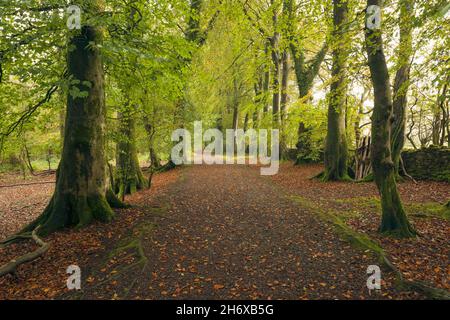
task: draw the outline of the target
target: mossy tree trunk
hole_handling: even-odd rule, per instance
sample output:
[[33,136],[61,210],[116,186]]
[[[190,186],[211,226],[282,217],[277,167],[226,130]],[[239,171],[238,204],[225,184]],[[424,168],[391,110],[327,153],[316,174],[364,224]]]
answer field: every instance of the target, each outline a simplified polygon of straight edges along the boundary
[[332,76],[333,80],[330,91],[328,113],[328,128],[326,142],[324,159],[325,163],[325,169],[323,177],[325,181],[332,181],[345,180],[349,179],[347,168],[347,156],[348,152],[347,147],[346,129],[345,120],[345,105],[348,83],[346,73],[346,62],[348,58],[348,32],[346,31],[348,22],[348,5],[347,0],[333,0],[334,8],[333,18],[334,22],[333,41],[334,45],[333,52],[333,61]]
[[115,189],[116,193],[120,199],[123,199],[125,194],[131,194],[146,187],[147,183],[144,177],[139,164],[138,155],[136,145],[135,121],[133,113],[133,110],[126,110],[118,114],[119,124],[119,140],[117,144],[117,153],[116,155],[117,169],[115,181]]
[[160,159],[154,147],[154,138],[156,133],[155,128],[150,121],[151,120],[147,117],[149,116],[144,116],[144,124],[147,135],[148,143],[149,158],[152,170],[153,169],[159,169],[161,166]]
[[412,38],[414,10],[414,0],[399,0],[400,20],[399,24],[400,30],[400,42],[398,48],[397,47],[398,53],[397,70],[394,82],[394,87],[393,110],[394,119],[391,138],[392,156],[395,167],[396,176],[399,177],[400,158],[402,150],[404,146],[405,136],[407,97],[410,81],[410,72],[411,58],[413,50],[412,45]]
[[[269,109],[269,107],[270,101],[269,103],[270,97],[269,97],[271,74],[270,69],[271,69],[269,65],[264,65],[264,69],[265,69],[264,73],[263,86],[263,111],[264,115],[268,113]],[[264,53],[266,57],[267,56],[269,55],[268,49],[269,51],[270,42],[268,39],[265,44],[265,49]]]
[[[395,179],[395,167],[392,159],[391,146],[391,133],[393,118],[393,102],[388,69],[384,52],[381,31],[372,29],[366,27],[365,31],[368,60],[375,97],[372,119],[372,133],[371,156],[374,178],[381,197],[382,215],[382,219],[379,231],[385,233],[393,234],[400,237],[412,237],[417,234],[409,222],[401,202]],[[382,8],[382,0],[367,0],[367,6],[376,5]]]
[[[106,182],[105,139],[105,112],[104,75],[103,66],[100,52],[91,44],[100,45],[102,40],[101,30],[92,26],[83,26],[79,34],[73,36],[69,42],[67,62],[67,68],[71,81],[71,93],[68,94],[63,147],[61,160],[57,173],[57,180],[53,197],[41,216],[32,223],[26,227],[24,231],[29,231],[40,225],[39,234],[44,235],[65,227],[84,226],[95,220],[110,221],[114,215],[106,197],[108,189]],[[72,94],[78,90],[81,95]]]
[[290,56],[288,51],[286,50],[285,49],[282,55],[282,73],[281,80],[282,78],[281,85],[281,96],[280,100],[281,108],[281,119],[282,125],[286,119],[287,115],[286,115],[288,100],[288,88],[290,72]]
[[281,61],[280,50],[279,48],[281,35],[278,29],[278,9],[279,11],[278,5],[275,0],[271,0],[272,12],[272,19],[274,32],[272,37],[270,38],[271,50],[271,55],[273,66],[272,92],[273,94],[272,105],[272,109],[273,123],[275,128],[279,128],[280,120],[280,87],[281,65]]
[[280,159],[288,159],[288,149],[286,139],[287,141],[286,132],[286,128],[285,128],[287,117],[288,92],[288,86],[290,71],[290,67],[291,69],[289,58],[290,60],[289,51],[285,49],[282,55],[282,66],[281,83],[280,114],[281,125],[280,148]]

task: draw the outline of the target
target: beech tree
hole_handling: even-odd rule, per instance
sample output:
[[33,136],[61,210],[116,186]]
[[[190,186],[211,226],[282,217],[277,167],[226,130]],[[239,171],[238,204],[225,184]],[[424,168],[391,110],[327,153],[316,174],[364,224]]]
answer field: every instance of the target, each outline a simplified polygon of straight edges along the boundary
[[392,157],[395,167],[396,176],[399,177],[399,168],[401,153],[405,143],[406,115],[408,91],[410,84],[410,75],[411,61],[413,52],[412,45],[412,36],[414,21],[414,0],[399,0],[399,18],[400,42],[398,47],[397,69],[394,81],[393,95],[393,120],[391,140],[392,147]]
[[[416,231],[409,222],[401,201],[396,182],[395,165],[392,157],[391,140],[393,116],[393,100],[389,74],[383,47],[383,41],[381,29],[377,29],[368,26],[369,19],[374,18],[370,15],[374,13],[367,10],[366,25],[365,31],[368,60],[374,92],[374,107],[372,117],[372,130],[371,159],[375,182],[377,186],[381,197],[382,218],[379,232],[394,234],[401,237],[412,237],[416,235]],[[372,6],[377,6],[382,9],[382,0],[367,0],[367,7]]]
[[[202,120],[205,128],[281,129],[281,155],[298,162],[325,162],[324,180],[347,180],[360,141],[368,141],[372,129],[374,176],[383,201],[382,230],[406,236],[415,235],[403,210],[396,186],[400,155],[403,148],[427,147],[431,144],[446,146],[449,140],[449,41],[448,6],[441,0],[403,0],[387,4],[391,19],[386,20],[382,40],[380,31],[368,29],[365,34],[357,30],[363,18],[359,13],[367,3],[357,0],[311,1],[288,0],[190,1],[102,0],[80,1],[82,29],[73,31],[67,28],[67,3],[56,0],[10,0],[1,4],[0,73],[0,163],[21,171],[22,176],[40,174],[35,161],[44,161],[45,169],[55,169],[59,160],[58,177],[54,195],[43,215],[29,226],[26,231],[42,225],[40,232],[45,233],[68,226],[81,226],[95,220],[109,221],[113,216],[110,202],[121,206],[113,192],[122,197],[148,185],[140,166],[150,166],[150,173],[171,168],[172,130],[182,128],[190,129],[193,120]],[[369,103],[374,98],[375,104],[371,120],[372,107]],[[370,64],[363,49],[365,44]]]
[[118,116],[119,124],[119,141],[117,144],[116,161],[117,165],[117,169],[114,188],[117,195],[120,199],[124,199],[125,194],[132,194],[147,187],[147,182],[141,170],[136,145],[136,124],[135,115],[132,110],[127,109],[123,112],[119,112]]
[[[88,225],[92,220],[109,221],[115,216],[107,199],[107,193],[109,189],[106,178],[105,143],[105,102],[103,62],[99,51],[102,44],[102,31],[100,27],[88,24],[82,26],[81,31],[72,35],[68,43],[67,64],[67,70],[71,85],[67,100],[67,107],[64,134],[64,143],[60,163],[58,168],[56,185],[53,197],[41,216],[28,226],[25,231],[32,231],[39,225],[39,234],[47,234],[63,227]],[[91,15],[102,10],[101,1],[92,1],[88,8]],[[110,192],[108,196],[113,197]]]
[[345,117],[345,108],[348,83],[346,66],[349,55],[348,43],[349,41],[348,30],[349,12],[347,0],[334,0],[333,23],[333,55],[332,80],[329,98],[328,117],[328,127],[326,141],[324,162],[325,166],[325,170],[323,176],[323,180],[342,180],[349,179],[347,171],[347,143]]

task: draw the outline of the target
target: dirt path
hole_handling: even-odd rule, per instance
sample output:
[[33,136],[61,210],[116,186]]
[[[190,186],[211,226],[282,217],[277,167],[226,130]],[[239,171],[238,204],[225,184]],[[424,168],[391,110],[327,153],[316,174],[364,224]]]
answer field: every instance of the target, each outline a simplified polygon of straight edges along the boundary
[[[179,182],[173,185],[167,200],[169,208],[165,214],[149,215],[143,225],[157,225],[145,234],[140,236],[146,263],[119,273],[115,258],[110,260],[111,270],[101,270],[107,276],[101,281],[105,285],[85,288],[83,298],[206,299],[302,299],[397,298],[401,297],[390,287],[391,279],[384,277],[382,293],[370,295],[366,286],[366,268],[372,264],[377,264],[376,259],[350,245],[338,237],[329,226],[293,202],[267,179],[260,177],[259,171],[243,166],[194,166],[185,169]],[[91,278],[97,277],[94,272]]]

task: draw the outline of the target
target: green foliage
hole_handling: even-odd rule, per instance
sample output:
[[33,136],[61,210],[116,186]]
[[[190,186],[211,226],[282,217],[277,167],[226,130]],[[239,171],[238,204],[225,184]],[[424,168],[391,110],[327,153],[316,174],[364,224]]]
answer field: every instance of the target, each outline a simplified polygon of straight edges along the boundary
[[[297,157],[303,162],[320,162],[323,156],[328,100],[327,90],[331,82],[330,51],[338,45],[344,45],[349,51],[348,67],[349,87],[346,103],[346,131],[350,150],[355,149],[356,127],[361,126],[361,136],[369,132],[372,93],[364,48],[364,37],[361,28],[364,16],[355,14],[365,9],[365,1],[351,0],[348,5],[354,14],[348,27],[352,40],[344,44],[334,41],[332,35],[332,1],[265,1],[199,1],[199,8],[186,1],[104,0],[103,14],[93,14],[92,1],[83,0],[76,3],[82,8],[82,22],[101,27],[104,40],[101,47],[92,46],[91,50],[100,50],[106,70],[107,140],[108,160],[115,162],[115,143],[127,139],[118,133],[117,112],[132,110],[136,119],[136,141],[139,154],[148,154],[151,138],[153,148],[162,160],[168,159],[172,145],[170,137],[173,130],[182,127],[189,127],[194,120],[203,120],[204,128],[233,128],[233,115],[237,113],[237,128],[270,128],[274,126],[272,111],[273,77],[272,49],[291,52],[291,67],[287,91],[289,97],[282,129],[283,142],[288,150],[295,148],[298,141],[298,125],[301,121],[307,130],[300,140],[302,147]],[[67,28],[66,2],[57,0],[0,1],[0,19],[0,63],[1,67],[0,100],[0,162],[3,170],[13,158],[19,159],[26,144],[32,161],[40,169],[50,156],[54,168],[62,144],[61,133],[64,126],[64,110],[67,95],[82,99],[93,84],[82,80],[65,77],[65,64],[68,38],[78,32]],[[430,131],[443,116],[437,102],[442,101],[448,110],[448,92],[442,95],[442,89],[449,79],[449,41],[448,4],[440,0],[415,0],[413,47],[416,51],[412,63],[408,123],[410,144],[430,145]],[[390,13],[383,21],[387,55],[390,65],[396,66],[401,49],[398,45],[399,11],[397,3],[386,3]],[[298,99],[299,89],[304,83],[296,81],[294,60],[304,68],[309,67],[326,40],[329,49],[306,98]],[[278,48],[272,48],[268,41],[277,32],[280,36]],[[269,84],[264,85],[265,75],[269,75]],[[21,162],[15,161],[16,170]]]

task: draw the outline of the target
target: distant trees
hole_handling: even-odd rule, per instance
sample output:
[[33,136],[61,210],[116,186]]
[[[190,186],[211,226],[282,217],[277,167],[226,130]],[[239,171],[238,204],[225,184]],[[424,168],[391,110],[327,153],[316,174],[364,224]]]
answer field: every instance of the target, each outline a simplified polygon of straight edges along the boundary
[[[49,232],[65,225],[83,225],[95,219],[108,220],[113,216],[105,197],[117,204],[110,188],[121,197],[147,185],[138,160],[140,151],[148,154],[152,173],[161,160],[170,159],[163,169],[170,168],[171,133],[175,128],[189,127],[193,120],[203,120],[205,126],[220,128],[278,128],[281,132],[281,149],[284,156],[296,157],[297,163],[323,159],[325,164],[324,180],[347,180],[349,160],[361,140],[372,130],[374,177],[383,199],[382,231],[397,231],[406,236],[415,234],[404,214],[395,184],[399,171],[400,153],[406,143],[417,149],[431,144],[444,145],[450,143],[449,96],[449,27],[442,1],[401,0],[389,6],[393,17],[384,23],[384,40],[379,32],[359,32],[363,17],[358,14],[368,3],[359,0],[310,1],[286,0],[256,0],[224,1],[220,0],[160,1],[154,7],[144,0],[122,2],[114,0],[81,1],[83,29],[69,31],[61,14],[64,6],[43,6],[41,1],[31,0],[31,7],[18,0],[2,2],[2,37],[0,41],[0,164],[10,159],[25,172],[40,170],[34,162],[38,154],[42,160],[51,148],[56,155],[62,143],[63,148],[55,193],[43,216],[29,227],[43,224],[42,232]],[[370,99],[375,99],[375,108],[370,120]],[[369,55],[369,69],[366,55],[361,53],[365,45]],[[386,61],[393,60],[391,71],[387,70]],[[110,175],[104,175],[107,163],[111,169]],[[68,44],[67,59],[63,53]],[[368,2],[379,6],[379,1]]]

